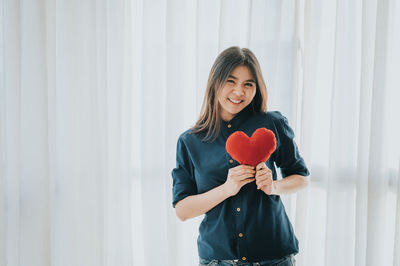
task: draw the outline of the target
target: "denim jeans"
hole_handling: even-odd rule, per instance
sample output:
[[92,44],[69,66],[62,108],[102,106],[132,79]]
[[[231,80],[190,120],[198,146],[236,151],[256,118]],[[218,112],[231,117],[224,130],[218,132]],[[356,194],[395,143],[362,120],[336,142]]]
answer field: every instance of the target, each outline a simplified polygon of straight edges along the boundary
[[211,260],[200,258],[200,261],[199,266],[212,266],[216,265],[229,266],[235,265],[248,266],[294,266],[296,265],[296,261],[293,254],[292,254],[280,259],[279,259],[263,261],[250,263],[248,262],[243,262],[237,259],[238,260],[219,260],[215,259]]

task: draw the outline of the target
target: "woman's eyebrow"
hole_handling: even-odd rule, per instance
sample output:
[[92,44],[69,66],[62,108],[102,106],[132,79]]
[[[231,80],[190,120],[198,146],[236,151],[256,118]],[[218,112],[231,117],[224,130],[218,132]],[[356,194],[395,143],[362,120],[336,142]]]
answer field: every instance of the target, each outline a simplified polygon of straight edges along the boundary
[[[252,82],[256,83],[253,79],[249,79],[244,82]],[[237,80],[237,78],[231,75],[229,75],[229,77],[234,79]]]

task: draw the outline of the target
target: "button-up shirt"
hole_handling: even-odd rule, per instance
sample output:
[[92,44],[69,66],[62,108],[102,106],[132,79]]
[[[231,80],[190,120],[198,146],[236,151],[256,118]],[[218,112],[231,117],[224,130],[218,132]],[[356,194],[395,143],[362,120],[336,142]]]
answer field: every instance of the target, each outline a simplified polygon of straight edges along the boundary
[[[197,241],[199,257],[210,260],[215,259],[227,260],[236,259],[248,262],[253,262],[281,258],[287,255],[298,253],[298,241],[279,195],[267,195],[262,190],[258,190],[255,181],[244,185],[236,195],[229,197],[206,213],[199,227],[199,235]],[[255,113],[247,106],[230,121],[221,121],[221,130],[217,139],[212,142],[201,141],[204,135],[192,134],[190,128],[180,135],[177,142],[176,166],[172,171],[173,184],[172,193],[172,202],[174,209],[177,202],[188,196],[204,193],[225,183],[230,168],[240,165],[226,151],[225,146],[227,138],[235,131],[242,131],[249,136],[257,129],[263,127],[273,131],[277,141],[276,149],[266,162],[267,167],[272,170],[273,180],[278,180],[275,165],[280,168],[282,178],[295,174],[305,176],[310,174],[294,140],[294,133],[289,124],[287,118],[278,111],[259,112]]]

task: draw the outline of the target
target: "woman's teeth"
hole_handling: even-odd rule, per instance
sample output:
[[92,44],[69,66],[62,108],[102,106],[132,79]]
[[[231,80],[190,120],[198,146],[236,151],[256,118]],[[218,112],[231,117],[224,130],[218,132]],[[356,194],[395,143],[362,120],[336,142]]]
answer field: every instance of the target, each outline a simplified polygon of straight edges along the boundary
[[241,100],[238,100],[238,101],[230,99],[231,98],[228,98],[231,102],[235,104],[238,104],[244,101]]

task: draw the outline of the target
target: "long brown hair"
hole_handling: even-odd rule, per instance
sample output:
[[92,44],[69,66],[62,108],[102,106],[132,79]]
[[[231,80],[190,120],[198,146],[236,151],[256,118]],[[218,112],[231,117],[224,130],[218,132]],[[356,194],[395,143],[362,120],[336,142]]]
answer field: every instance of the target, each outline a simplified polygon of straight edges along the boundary
[[256,93],[251,103],[249,104],[252,112],[267,112],[267,91],[259,63],[253,52],[246,48],[241,48],[237,46],[233,46],[224,50],[219,54],[214,63],[209,74],[206,90],[202,106],[200,115],[196,123],[191,130],[192,135],[201,133],[205,134],[202,140],[205,141],[209,140],[214,141],[218,136],[221,127],[220,106],[218,100],[218,96],[222,88],[229,76],[236,66],[241,65],[247,66],[255,79],[256,83]]

